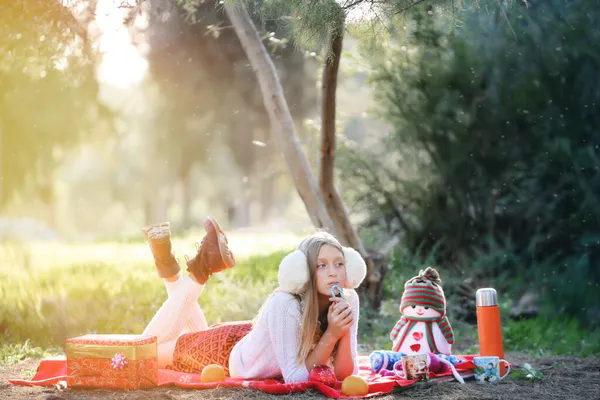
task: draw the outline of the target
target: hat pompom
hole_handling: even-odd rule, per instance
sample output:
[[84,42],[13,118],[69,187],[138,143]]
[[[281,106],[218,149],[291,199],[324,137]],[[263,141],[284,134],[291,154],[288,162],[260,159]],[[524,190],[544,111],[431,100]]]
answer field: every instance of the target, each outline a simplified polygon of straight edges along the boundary
[[278,278],[279,285],[282,290],[293,294],[297,294],[301,293],[305,285],[309,280],[309,273],[306,255],[300,250],[296,250],[285,256],[279,265]]
[[342,247],[345,260],[346,268],[346,287],[350,289],[356,289],[361,283],[364,279],[367,271],[365,262],[361,255],[355,249],[348,247]]
[[424,271],[420,270],[419,277],[429,280],[429,281],[438,285],[441,285],[442,282],[439,274],[437,270],[431,267],[427,267]]
[[429,267],[424,270],[420,270],[419,275],[408,280],[405,284],[405,290],[402,297],[400,307],[400,313],[406,307],[419,305],[433,309],[445,315],[446,311],[446,301],[444,292],[441,286],[441,280],[438,271],[431,267]]

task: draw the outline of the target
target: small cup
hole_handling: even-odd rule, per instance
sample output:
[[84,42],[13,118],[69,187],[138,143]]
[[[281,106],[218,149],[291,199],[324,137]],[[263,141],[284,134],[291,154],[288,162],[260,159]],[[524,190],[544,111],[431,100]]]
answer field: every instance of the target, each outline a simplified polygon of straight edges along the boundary
[[412,355],[406,355],[401,357],[401,361],[397,362],[394,366],[394,371],[396,375],[404,379],[411,380],[427,381],[429,378],[429,358],[427,354],[416,354]]
[[[481,356],[472,358],[475,367],[474,372],[476,382],[481,384],[490,383],[498,383],[510,373],[510,365],[507,361],[496,356]],[[504,375],[500,375],[500,363],[506,363],[506,371]]]

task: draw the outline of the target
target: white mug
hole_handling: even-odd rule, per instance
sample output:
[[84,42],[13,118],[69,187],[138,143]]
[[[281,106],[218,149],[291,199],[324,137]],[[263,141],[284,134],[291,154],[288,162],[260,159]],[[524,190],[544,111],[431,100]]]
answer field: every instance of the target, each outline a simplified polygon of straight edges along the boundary
[[429,368],[430,360],[428,354],[411,354],[400,357],[402,359],[394,364],[394,373],[399,377],[409,380],[427,381],[429,378]]
[[[496,356],[481,356],[472,358],[475,367],[474,372],[475,378],[477,382],[482,384],[489,383],[498,383],[510,373],[510,365],[507,361]],[[500,363],[506,363],[506,371],[504,375],[500,375]]]

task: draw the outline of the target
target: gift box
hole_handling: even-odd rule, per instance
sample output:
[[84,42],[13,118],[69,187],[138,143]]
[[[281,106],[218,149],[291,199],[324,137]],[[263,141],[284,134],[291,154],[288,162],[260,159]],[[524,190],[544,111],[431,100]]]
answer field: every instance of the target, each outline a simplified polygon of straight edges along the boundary
[[96,334],[90,334],[74,338],[67,339],[65,343],[65,352],[67,359],[67,383],[69,387],[104,388],[137,389],[143,389],[155,387],[158,381],[157,336]]

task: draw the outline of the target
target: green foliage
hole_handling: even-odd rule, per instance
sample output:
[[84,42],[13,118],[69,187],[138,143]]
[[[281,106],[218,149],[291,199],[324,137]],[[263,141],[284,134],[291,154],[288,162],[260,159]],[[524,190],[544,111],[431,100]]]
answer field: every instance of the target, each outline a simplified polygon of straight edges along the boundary
[[543,374],[538,370],[533,369],[529,363],[525,363],[522,370],[515,371],[511,376],[514,379],[519,379],[535,381],[539,381],[543,380]]
[[597,304],[600,270],[595,267],[600,259],[600,214],[596,205],[600,199],[600,166],[598,126],[600,122],[600,80],[595,72],[600,66],[600,31],[593,21],[600,17],[598,9],[588,2],[555,0],[526,6],[522,3],[481,2],[480,7],[465,8],[456,14],[457,25],[448,25],[448,19],[435,10],[413,14],[407,39],[391,37],[390,47],[373,78],[385,119],[393,125],[393,133],[384,140],[382,152],[371,154],[349,146],[344,150],[352,157],[345,172],[349,189],[356,188],[354,200],[371,214],[371,227],[405,233],[404,242],[411,254],[430,254],[435,247],[436,264],[476,284],[489,284],[513,298],[530,288],[541,294],[545,317],[557,312],[579,318],[581,322],[592,325],[600,321],[600,315],[592,304]]
[[[535,356],[560,355],[583,356],[600,354],[600,329],[591,329],[581,324],[576,318],[558,315],[546,316],[523,320],[514,320],[508,317],[511,303],[508,297],[500,293],[500,310],[502,319],[504,348],[506,352],[516,352],[530,354]],[[436,251],[411,253],[405,250],[397,250],[392,255],[392,267],[386,278],[382,307],[378,312],[371,310],[361,310],[365,319],[360,321],[359,331],[363,342],[368,344],[373,349],[390,349],[389,332],[400,317],[398,308],[404,289],[404,283],[427,265],[435,266]],[[457,338],[452,350],[456,354],[477,354],[479,350],[477,328],[476,323],[465,322],[462,317],[466,309],[475,310],[474,300],[465,303],[459,290],[462,283],[468,278],[452,271],[438,267],[447,301],[447,314]]]
[[19,362],[29,358],[42,358],[54,356],[60,353],[60,349],[56,348],[44,349],[40,347],[31,347],[29,340],[22,344],[3,344],[0,350],[0,365],[7,365],[19,363]]
[[448,8],[455,2],[451,0],[389,0],[374,2],[367,0],[348,0],[344,1],[328,0],[264,0],[260,2],[245,2],[250,10],[259,13],[264,20],[277,21],[279,26],[286,26],[298,45],[315,49],[322,48],[327,42],[330,34],[344,31],[349,27],[355,37],[357,33],[373,48],[381,48],[381,38],[394,33],[394,27],[389,21],[402,21],[409,10],[426,6],[430,7],[434,6]]
[[590,330],[583,327],[576,319],[557,315],[554,319],[538,318],[520,321],[508,320],[505,324],[503,335],[505,347],[510,351],[526,352],[538,355],[559,354],[577,356],[600,355],[600,329]]
[[76,143],[78,138],[84,134],[91,115],[101,109],[97,107],[97,83],[95,79],[95,59],[90,50],[85,31],[74,18],[68,8],[59,1],[35,2],[18,0],[0,4],[0,14],[4,16],[0,25],[0,90],[0,168],[2,175],[0,201],[9,199],[24,186],[28,177],[36,184],[43,200],[48,200],[48,168],[54,165],[60,153],[55,150]]
[[330,31],[343,31],[345,14],[341,6],[334,0],[266,0],[262,2],[259,12],[265,19],[274,20],[288,25],[291,33],[298,44],[308,47],[318,48],[324,43],[326,43]]
[[[65,338],[91,333],[140,333],[166,298],[166,291],[152,264],[107,257],[105,262],[93,261],[94,257],[90,253],[89,261],[70,263],[60,260],[45,267],[15,269],[11,264],[0,270],[0,296],[3,300],[0,306],[0,332],[3,342],[16,345],[3,348],[3,358],[7,360],[25,356],[42,355],[35,347],[61,347]],[[251,257],[239,260],[235,268],[213,276],[201,295],[200,302],[209,323],[252,319],[268,295],[277,286],[277,267],[285,252],[276,252],[270,255]],[[128,245],[120,245],[121,251],[134,253],[135,248]],[[20,343],[25,343],[23,348],[16,346]],[[89,257],[77,255],[81,260]]]

